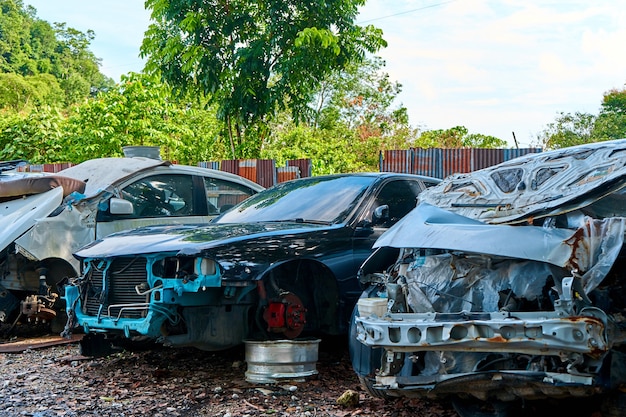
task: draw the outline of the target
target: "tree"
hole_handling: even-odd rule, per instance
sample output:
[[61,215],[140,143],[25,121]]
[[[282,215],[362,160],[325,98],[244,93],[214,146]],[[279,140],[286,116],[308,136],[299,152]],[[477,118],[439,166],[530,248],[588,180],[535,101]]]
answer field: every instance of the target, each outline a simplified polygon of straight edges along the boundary
[[56,158],[60,160],[78,162],[95,157],[110,156],[121,156],[123,147],[133,145],[160,146],[163,155],[168,159],[193,164],[211,157],[224,156],[216,151],[220,147],[214,143],[219,129],[214,109],[205,109],[196,101],[190,99],[178,101],[172,99],[171,89],[154,78],[143,74],[131,73],[122,77],[121,83],[85,103],[75,107],[68,118],[63,148],[72,152]]
[[[0,0],[0,73],[13,74],[26,78],[44,74],[51,74],[55,79],[43,77],[37,80],[39,88],[47,81],[54,83],[47,90],[58,90],[59,85],[63,90],[65,96],[63,105],[70,105],[86,98],[94,91],[102,90],[111,86],[115,83],[99,71],[100,60],[88,49],[95,36],[92,30],[85,33],[68,27],[63,23],[58,23],[53,26],[37,18],[35,9],[31,6],[25,7],[22,0]],[[3,103],[3,107],[8,107]]]
[[606,140],[617,139],[626,137],[626,89],[619,90],[613,88],[604,94],[599,114],[594,123],[592,135],[595,140]]
[[596,116],[586,113],[575,112],[575,114],[560,112],[554,122],[549,124],[539,135],[539,139],[544,148],[553,149],[562,148],[587,143],[594,141],[593,131],[596,120]]
[[151,10],[153,23],[149,27],[141,48],[142,56],[147,58],[146,69],[152,73],[158,73],[177,90],[198,92],[206,96],[209,103],[217,104],[219,117],[225,123],[233,157],[239,157],[247,151],[247,156],[259,155],[267,135],[266,122],[276,111],[289,108],[295,121],[299,121],[307,114],[312,96],[322,80],[329,74],[342,69],[352,62],[363,60],[367,52],[375,52],[385,45],[381,31],[371,26],[363,27],[353,24],[359,8],[366,0],[302,0],[294,3],[281,0],[263,0],[252,2],[245,0],[210,0],[203,2],[176,2],[169,0],[146,0],[146,7]]
[[326,77],[321,83],[310,105],[310,115],[299,124],[286,112],[280,112],[269,124],[270,135],[263,148],[262,154],[264,158],[276,159],[279,164],[289,159],[304,158],[311,158],[313,162],[312,170],[315,175],[340,172],[377,171],[379,162],[378,155],[381,150],[390,149],[408,148],[416,131],[409,125],[407,110],[401,105],[394,107],[397,96],[401,91],[401,84],[391,81],[389,75],[382,71],[385,64],[379,57],[372,57],[357,63],[352,63],[343,70]]
[[476,148],[499,148],[506,147],[507,143],[503,140],[492,136],[479,134],[469,134],[468,129],[463,126],[457,126],[452,128],[444,130],[429,130],[425,131],[418,137],[414,143],[415,147],[430,148],[434,147],[447,148],[473,147]]

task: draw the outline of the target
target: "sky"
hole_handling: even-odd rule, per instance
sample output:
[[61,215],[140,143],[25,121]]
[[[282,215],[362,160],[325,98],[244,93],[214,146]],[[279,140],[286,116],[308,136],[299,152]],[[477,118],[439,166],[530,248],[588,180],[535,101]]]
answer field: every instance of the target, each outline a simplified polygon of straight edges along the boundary
[[[597,114],[601,105],[603,94],[612,89],[623,89],[626,84],[626,55],[622,52],[626,41],[626,9],[613,0],[408,0],[368,0],[356,22],[361,25],[370,24],[382,29],[389,46],[378,53],[386,62],[385,71],[403,87],[397,105],[404,105],[408,110],[411,124],[424,130],[445,129],[463,125],[472,133],[495,136],[508,142],[510,146],[528,147],[538,145],[537,136],[561,113],[581,112]],[[90,48],[102,62],[101,71],[118,82],[121,74],[143,70],[143,60],[139,58],[139,49],[150,19],[142,0],[23,0],[37,9],[37,17],[50,22],[64,22],[69,26],[84,32],[91,28],[96,34]]]

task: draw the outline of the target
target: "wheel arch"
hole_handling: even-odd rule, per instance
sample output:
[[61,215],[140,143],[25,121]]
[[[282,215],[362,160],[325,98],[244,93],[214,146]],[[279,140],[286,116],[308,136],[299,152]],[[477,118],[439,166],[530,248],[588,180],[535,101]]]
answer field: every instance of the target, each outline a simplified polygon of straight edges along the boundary
[[309,258],[298,258],[275,263],[260,276],[268,298],[276,296],[278,290],[288,291],[298,296],[302,301],[306,310],[307,320],[305,330],[309,332],[319,332],[333,335],[342,333],[342,324],[340,319],[341,301],[338,281],[332,270],[322,262]]

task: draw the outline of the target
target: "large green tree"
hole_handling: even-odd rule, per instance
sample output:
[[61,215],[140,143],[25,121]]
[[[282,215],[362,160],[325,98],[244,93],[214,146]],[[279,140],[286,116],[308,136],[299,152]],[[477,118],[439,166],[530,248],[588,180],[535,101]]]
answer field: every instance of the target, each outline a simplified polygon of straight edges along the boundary
[[209,102],[218,104],[218,114],[225,124],[233,157],[257,157],[267,136],[266,122],[278,110],[289,108],[295,121],[299,121],[308,113],[311,98],[324,78],[386,45],[381,31],[371,26],[362,27],[353,23],[364,0],[303,0],[295,2],[280,0],[216,0],[196,1],[146,0],[146,6],[151,12],[152,23],[146,33],[141,51],[147,59],[146,70],[158,73],[177,90],[199,92],[207,97]]

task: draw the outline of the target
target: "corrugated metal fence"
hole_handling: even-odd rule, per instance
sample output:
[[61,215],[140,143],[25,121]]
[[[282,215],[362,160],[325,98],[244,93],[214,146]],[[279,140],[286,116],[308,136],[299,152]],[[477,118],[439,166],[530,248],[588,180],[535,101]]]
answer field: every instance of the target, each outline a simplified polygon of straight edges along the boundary
[[410,173],[440,178],[444,178],[451,174],[458,173],[466,173],[498,164],[523,155],[541,152],[541,148],[505,149],[459,148],[431,148],[427,149],[419,148],[412,148],[405,150],[392,150],[380,152],[379,165],[381,171]]
[[[442,178],[454,173],[465,173],[491,166],[530,153],[542,152],[540,148],[509,149],[437,148],[412,148],[405,150],[389,150],[380,153],[379,162],[379,171],[410,173]],[[286,166],[276,167],[275,160],[259,159],[246,159],[244,160],[225,160],[217,162],[200,162],[198,166],[229,172],[245,177],[265,187],[269,187],[278,183],[297,178],[310,177],[312,173],[311,159],[300,159],[287,161]],[[42,164],[26,166],[20,170],[34,172],[50,172],[55,173],[73,165],[69,163],[57,163],[55,164]]]

